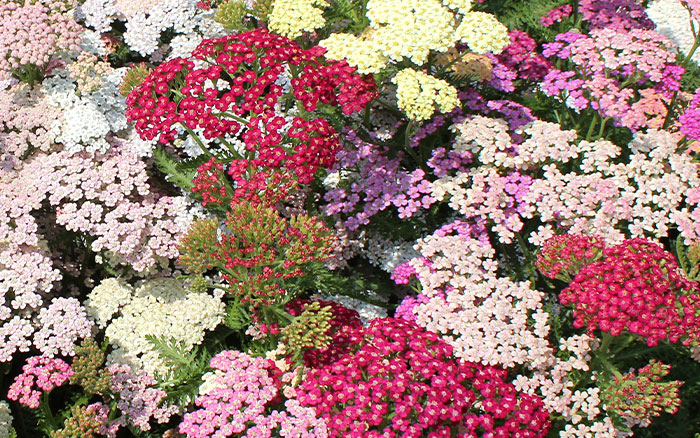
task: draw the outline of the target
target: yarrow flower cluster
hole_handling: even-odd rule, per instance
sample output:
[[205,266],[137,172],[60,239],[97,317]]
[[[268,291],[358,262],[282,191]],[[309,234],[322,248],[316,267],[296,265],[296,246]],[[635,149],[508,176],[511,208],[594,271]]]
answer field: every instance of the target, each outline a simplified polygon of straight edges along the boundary
[[618,337],[624,330],[644,338],[649,346],[656,346],[660,341],[681,342],[685,345],[698,343],[700,332],[700,325],[697,320],[699,312],[700,300],[696,284],[685,279],[671,254],[658,245],[645,239],[629,239],[618,245],[607,248],[603,251],[604,259],[589,264],[581,269],[567,288],[560,293],[560,300],[563,305],[574,304],[574,327],[587,327],[589,334],[598,329]]
[[91,291],[85,303],[89,313],[101,327],[105,327],[105,334],[114,348],[107,360],[111,363],[125,363],[137,369],[142,369],[153,375],[157,374],[165,375],[169,368],[148,338],[150,336],[166,341],[178,342],[182,351],[190,351],[203,341],[206,332],[214,329],[223,321],[224,305],[220,299],[203,293],[186,290],[181,282],[172,278],[154,279],[145,281],[135,289],[113,278],[105,280]]
[[394,0],[370,0],[367,4],[367,17],[370,26],[360,36],[344,33],[335,33],[319,43],[328,50],[328,56],[334,59],[347,59],[350,64],[358,67],[359,72],[374,73],[379,72],[392,62],[398,62],[407,59],[419,66],[425,63],[431,51],[444,52],[455,46],[457,42],[465,43],[474,53],[499,52],[508,44],[507,30],[493,15],[481,12],[471,11],[471,2],[459,2],[458,6],[449,1],[427,0],[398,1]]
[[178,430],[189,438],[228,437],[251,438],[261,436],[269,437],[274,432],[285,438],[328,437],[326,422],[315,417],[313,410],[302,406],[293,399],[287,400],[283,411],[267,409],[281,398],[279,393],[282,383],[279,371],[271,360],[251,357],[243,352],[224,350],[212,359],[210,365],[214,370],[213,381],[205,391],[194,401],[198,409],[185,415]]
[[620,379],[616,376],[610,385],[601,395],[601,399],[606,405],[606,410],[613,413],[625,426],[630,428],[636,426],[647,427],[651,422],[651,418],[659,416],[663,412],[676,413],[681,402],[678,395],[682,382],[678,381],[662,382],[661,379],[670,373],[671,366],[653,359],[649,364],[637,370],[633,370],[625,374]]
[[594,236],[588,236],[572,234],[564,234],[547,239],[541,246],[537,258],[536,266],[543,274],[549,278],[556,278],[568,282],[574,278],[581,268],[601,258],[605,246],[604,242]]
[[325,0],[275,0],[271,11],[268,17],[268,26],[271,31],[286,37],[294,39],[302,35],[302,32],[311,32],[324,26],[325,22],[323,15],[323,8],[329,5]]
[[[136,131],[147,141],[156,138],[166,144],[177,136],[176,128],[181,127],[191,131],[200,129],[206,141],[216,139],[226,145],[226,138],[242,132],[241,137],[245,144],[246,158],[253,166],[284,167],[297,176],[302,183],[309,182],[318,167],[331,167],[339,144],[336,131],[323,117],[312,117],[319,104],[338,106],[347,114],[360,110],[374,97],[373,78],[360,76],[344,62],[327,62],[321,57],[323,49],[302,50],[292,40],[260,30],[204,41],[193,51],[190,59],[177,58],[158,66],[139,87],[132,90],[127,99],[127,118],[136,122]],[[278,105],[291,99],[298,100],[307,113],[288,120],[277,112]],[[195,68],[194,61],[208,61],[209,67]],[[291,86],[286,92],[279,80],[287,80]],[[286,73],[288,66],[299,72],[291,77]]]
[[397,104],[407,115],[409,119],[421,121],[430,118],[437,108],[442,113],[448,113],[460,104],[457,98],[457,90],[444,80],[437,79],[422,72],[411,69],[403,69],[391,80],[397,87]]
[[329,258],[333,239],[329,231],[318,219],[305,215],[296,215],[286,219],[270,206],[245,202],[231,203],[231,209],[225,220],[225,232],[217,233],[217,220],[207,219],[195,222],[187,235],[180,244],[181,255],[180,262],[191,271],[199,273],[217,267],[222,273],[222,279],[227,282],[231,294],[239,299],[243,305],[253,308],[278,304],[284,304],[293,298],[280,282],[284,280],[304,276],[303,268],[310,263],[323,261]]
[[9,73],[30,74],[31,68],[38,68],[41,73],[45,71],[54,55],[62,51],[79,50],[79,46],[81,26],[77,24],[61,2],[42,1],[26,2],[4,1],[0,7],[0,20],[3,24],[0,34],[0,79],[4,79]]
[[53,358],[48,358],[41,356],[33,356],[28,359],[22,369],[22,374],[18,375],[10,387],[7,395],[10,400],[14,400],[30,408],[37,408],[40,402],[40,398],[43,392],[49,392],[55,388],[61,386],[69,380],[73,372],[69,365],[61,359]]
[[[545,436],[549,427],[548,415],[536,397],[517,393],[513,387],[504,380],[507,373],[499,368],[457,361],[452,356],[451,348],[434,334],[426,331],[406,321],[391,318],[372,321],[366,329],[357,329],[349,332],[354,344],[353,352],[324,367],[311,370],[298,389],[298,400],[302,405],[313,407],[319,416],[327,420],[330,437],[378,437],[390,435],[420,436],[427,431],[431,437],[449,436],[459,430],[469,434],[529,434],[533,436]],[[388,413],[396,413],[388,424],[384,419]]]

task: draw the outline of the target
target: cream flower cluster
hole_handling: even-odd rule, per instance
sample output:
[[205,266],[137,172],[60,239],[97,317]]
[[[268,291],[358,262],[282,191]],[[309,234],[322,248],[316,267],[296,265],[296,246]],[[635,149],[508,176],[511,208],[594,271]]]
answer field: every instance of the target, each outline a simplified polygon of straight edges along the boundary
[[397,95],[398,105],[407,115],[409,119],[421,121],[430,118],[437,108],[444,113],[449,112],[460,104],[456,89],[444,80],[435,78],[425,73],[411,69],[403,69],[391,81],[397,85]]
[[507,30],[493,15],[482,12],[470,12],[464,15],[460,24],[455,31],[458,39],[462,42],[467,44],[471,51],[478,54],[484,54],[489,52],[496,53],[500,53],[509,43],[509,38]]
[[13,418],[11,412],[9,405],[6,401],[2,400],[0,403],[0,437],[9,437]]
[[171,278],[161,278],[144,281],[135,289],[123,281],[113,278],[105,280],[91,291],[85,304],[89,314],[100,327],[106,327],[105,334],[115,348],[108,358],[110,363],[124,363],[144,369],[152,375],[167,373],[168,368],[152,344],[147,340],[146,336],[152,336],[165,341],[176,341],[187,350],[202,342],[206,331],[215,329],[222,320],[225,309],[223,302],[218,298],[202,293],[187,291],[179,280]]
[[325,24],[325,20],[323,16],[323,8],[329,5],[325,0],[275,0],[273,4],[272,10],[268,17],[268,26],[270,30],[276,33],[293,39],[301,36],[304,31],[310,32],[323,27]]
[[458,41],[465,43],[476,53],[500,53],[509,42],[507,28],[497,21],[495,17],[487,13],[470,11],[471,0],[375,0],[369,0],[367,4],[367,17],[370,23],[369,28],[359,37],[346,34],[334,34],[319,44],[328,50],[326,56],[332,59],[346,58],[350,65],[356,66],[361,73],[378,73],[391,62],[398,62],[407,59],[420,66],[425,63],[431,51],[444,52],[454,47]]

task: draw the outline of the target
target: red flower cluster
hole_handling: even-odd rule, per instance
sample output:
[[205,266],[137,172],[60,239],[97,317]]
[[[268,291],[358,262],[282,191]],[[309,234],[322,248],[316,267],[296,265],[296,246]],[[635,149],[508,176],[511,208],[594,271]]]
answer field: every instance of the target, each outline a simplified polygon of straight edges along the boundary
[[[175,136],[174,125],[180,124],[191,130],[199,130],[207,140],[217,139],[226,145],[226,137],[235,135],[243,130],[241,137],[245,143],[247,151],[245,158],[255,164],[274,168],[285,167],[297,175],[301,183],[309,183],[318,167],[330,167],[334,162],[339,143],[336,130],[325,119],[312,115],[319,103],[341,107],[344,114],[349,114],[363,108],[376,96],[374,80],[371,76],[360,76],[344,61],[329,61],[323,58],[324,48],[302,49],[289,39],[258,29],[253,31],[203,41],[192,53],[192,59],[204,62],[204,67],[195,69],[193,60],[175,59],[162,64],[138,87],[132,90],[127,99],[127,118],[136,121],[136,130],[143,138],[152,139],[159,135],[160,142],[169,143]],[[290,122],[282,114],[297,104],[298,114]],[[289,82],[291,90],[285,90],[284,82]]]
[[[362,323],[357,311],[345,307],[341,304],[333,301],[318,300],[321,307],[331,307],[332,318],[329,322],[330,326],[330,330],[327,334],[332,338],[330,347],[322,349],[315,349],[304,351],[304,363],[307,367],[318,368],[335,362],[348,352],[352,346],[351,340],[345,331],[345,327],[358,329],[362,327]],[[293,316],[299,316],[304,310],[307,304],[312,303],[307,300],[298,299],[290,303],[286,306],[286,310]]]
[[213,156],[210,160],[198,167],[197,175],[193,180],[193,186],[190,192],[198,194],[202,197],[202,205],[213,204],[222,205],[227,197],[226,186],[222,183],[220,178],[223,171],[223,164],[217,161]]
[[700,296],[697,292],[697,284],[684,278],[672,255],[660,246],[645,239],[638,238],[626,240],[621,244],[604,250],[602,260],[589,264],[581,269],[568,287],[561,292],[560,300],[563,305],[574,304],[574,327],[587,327],[590,333],[597,329],[618,336],[625,330],[645,338],[648,345],[653,347],[663,340],[675,343],[681,341],[686,345],[700,338]]
[[574,234],[556,235],[544,242],[537,257],[536,266],[546,277],[554,279],[555,278],[568,282],[576,275],[581,268],[601,258],[605,246],[602,240],[593,236],[589,236]]
[[357,438],[416,438],[420,437],[437,438],[488,436],[545,437],[549,428],[549,415],[537,397],[517,392],[511,383],[507,383],[507,372],[499,368],[463,362],[453,359],[452,348],[433,333],[428,332],[411,322],[392,318],[373,320],[367,328],[347,329],[347,335],[353,346],[350,352],[337,361],[318,369],[312,369],[297,390],[298,401],[303,405],[314,407],[318,416],[327,419],[330,437]]

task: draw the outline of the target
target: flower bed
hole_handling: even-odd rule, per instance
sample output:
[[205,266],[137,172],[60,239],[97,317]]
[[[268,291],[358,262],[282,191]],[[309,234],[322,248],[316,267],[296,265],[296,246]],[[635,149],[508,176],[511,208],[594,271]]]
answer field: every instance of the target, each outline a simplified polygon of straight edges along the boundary
[[700,432],[700,146],[700,2],[681,0],[3,0],[0,13],[0,438],[225,438],[374,438],[697,437]]

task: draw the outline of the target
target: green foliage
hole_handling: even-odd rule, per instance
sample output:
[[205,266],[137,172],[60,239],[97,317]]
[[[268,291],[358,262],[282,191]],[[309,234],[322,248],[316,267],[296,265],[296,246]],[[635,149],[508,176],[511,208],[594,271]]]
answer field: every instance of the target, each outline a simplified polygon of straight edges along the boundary
[[187,351],[184,342],[173,339],[164,340],[153,336],[146,336],[147,340],[152,344],[169,369],[165,375],[157,375],[158,387],[166,391],[168,395],[166,399],[177,404],[186,404],[195,399],[202,381],[202,375],[209,371],[209,363],[212,356],[208,350],[197,346],[191,351]]
[[376,281],[370,279],[365,275],[369,272],[364,269],[356,270],[351,274],[343,272],[329,270],[324,264],[316,262],[308,265],[304,268],[304,275],[288,281],[285,286],[296,294],[312,293],[319,293],[327,295],[339,295],[359,299],[368,303],[382,307],[387,307],[386,303],[371,297],[368,292],[372,291],[387,290],[386,285],[390,287],[394,284],[388,281],[382,283],[378,276]]
[[159,170],[166,175],[167,180],[181,189],[186,192],[190,192],[194,185],[192,181],[196,173],[197,167],[206,161],[206,157],[186,160],[179,160],[177,161],[162,149],[156,148],[153,152],[155,162]]
[[226,314],[224,320],[225,325],[231,329],[237,331],[241,331],[245,329],[250,325],[251,321],[250,315],[246,311],[236,300],[230,300],[226,306]]

